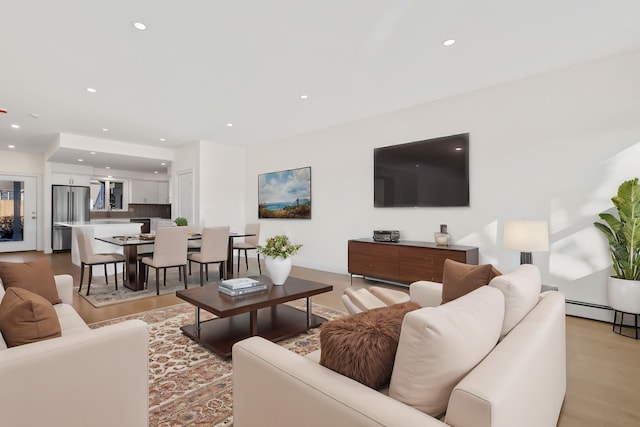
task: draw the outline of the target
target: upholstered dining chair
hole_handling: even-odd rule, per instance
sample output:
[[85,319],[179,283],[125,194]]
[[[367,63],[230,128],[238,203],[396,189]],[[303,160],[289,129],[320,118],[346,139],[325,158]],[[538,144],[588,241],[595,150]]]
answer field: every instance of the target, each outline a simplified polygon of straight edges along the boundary
[[[93,265],[104,265],[105,282],[108,284],[108,279],[107,264],[114,264],[114,269],[115,289],[118,290],[117,269],[117,263],[124,263],[125,260],[123,255],[118,253],[102,253],[96,254],[93,250],[93,242],[94,238],[92,228],[81,228],[79,227],[75,229],[76,235],[76,240],[81,263],[80,285],[78,292],[81,292],[83,284],[84,278],[85,267],[89,266],[89,274],[86,295],[89,295],[93,274]],[[124,267],[123,269],[123,281],[124,279]]]
[[[251,234],[254,236],[246,236],[243,242],[234,242],[233,249],[238,251],[237,258],[238,269],[237,270],[239,273],[240,265],[240,252],[244,251],[246,267],[248,271],[248,265],[247,250],[255,249],[259,241],[259,237],[260,225],[258,222],[253,224],[247,224],[245,228],[245,234]],[[261,275],[260,257],[259,252],[257,252],[258,267]]]
[[156,231],[154,246],[154,251],[152,257],[144,257],[140,260],[144,266],[144,271],[145,283],[148,284],[148,273],[149,267],[153,267],[156,272],[156,285],[157,295],[159,295],[159,270],[164,269],[164,284],[166,285],[166,268],[178,267],[184,280],[185,290],[187,287],[186,266],[187,262],[187,249],[188,235],[186,225],[179,227],[158,227]]
[[228,252],[229,234],[230,226],[221,226],[219,227],[206,227],[202,230],[201,243],[201,247],[199,252],[190,252],[187,257],[189,264],[189,274],[191,274],[191,262],[195,262],[199,264],[200,268],[200,284],[202,287],[204,283],[203,276],[203,270],[206,270],[206,279],[209,280],[208,273],[208,265],[215,263],[219,264],[219,276],[221,280],[224,277],[226,270],[225,266]]

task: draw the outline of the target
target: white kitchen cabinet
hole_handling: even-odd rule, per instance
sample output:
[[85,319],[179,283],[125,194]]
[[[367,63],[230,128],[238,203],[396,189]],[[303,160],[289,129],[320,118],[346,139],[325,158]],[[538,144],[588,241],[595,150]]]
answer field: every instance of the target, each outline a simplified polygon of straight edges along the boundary
[[130,182],[130,203],[138,203],[161,204],[168,203],[168,182],[164,181],[132,180]]
[[52,183],[55,185],[64,185],[85,186],[89,186],[91,177],[88,175],[75,174],[53,173],[52,176]]

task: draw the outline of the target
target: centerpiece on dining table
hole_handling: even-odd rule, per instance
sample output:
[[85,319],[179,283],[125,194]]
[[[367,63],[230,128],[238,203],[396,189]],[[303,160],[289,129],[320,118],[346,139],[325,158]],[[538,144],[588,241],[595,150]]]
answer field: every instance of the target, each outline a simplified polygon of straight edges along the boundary
[[274,285],[283,285],[289,275],[292,265],[291,257],[296,254],[303,244],[292,244],[287,235],[277,235],[267,239],[265,245],[257,245],[256,247],[258,252],[265,256],[265,264],[270,277]]

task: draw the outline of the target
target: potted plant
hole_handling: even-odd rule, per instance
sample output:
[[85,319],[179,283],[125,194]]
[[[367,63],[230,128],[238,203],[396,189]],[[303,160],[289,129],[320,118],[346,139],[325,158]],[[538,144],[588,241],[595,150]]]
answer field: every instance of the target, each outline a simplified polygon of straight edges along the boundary
[[609,305],[615,310],[628,313],[640,313],[640,188],[639,179],[635,178],[624,182],[619,186],[617,195],[611,199],[617,211],[617,217],[608,212],[599,213],[599,217],[606,223],[595,222],[594,226],[604,234],[608,241],[613,267],[616,275],[610,277],[608,283],[608,293]]
[[186,218],[182,217],[178,217],[173,221],[176,225],[177,226],[187,226],[188,224],[188,222]]
[[292,266],[291,257],[297,253],[302,246],[301,244],[292,244],[289,240],[288,236],[284,235],[277,235],[267,239],[265,246],[259,245],[256,246],[258,252],[265,256],[265,264],[272,282],[276,285],[283,285],[289,274]]

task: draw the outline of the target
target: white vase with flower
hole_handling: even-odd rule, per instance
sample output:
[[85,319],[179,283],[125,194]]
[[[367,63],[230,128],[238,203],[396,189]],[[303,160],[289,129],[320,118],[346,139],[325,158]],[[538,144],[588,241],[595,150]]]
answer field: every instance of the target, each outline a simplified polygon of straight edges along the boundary
[[288,236],[284,235],[277,235],[272,237],[268,238],[265,245],[257,245],[257,251],[261,254],[265,256],[265,264],[269,275],[274,285],[283,285],[288,277],[291,270],[292,264],[291,258],[303,246],[300,244],[292,244],[289,240]]

